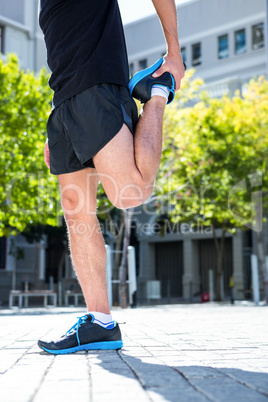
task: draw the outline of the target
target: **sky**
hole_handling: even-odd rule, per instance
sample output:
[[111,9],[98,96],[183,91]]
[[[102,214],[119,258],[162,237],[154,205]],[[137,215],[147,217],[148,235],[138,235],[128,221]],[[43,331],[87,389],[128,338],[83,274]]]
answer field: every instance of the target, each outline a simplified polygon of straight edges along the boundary
[[[146,17],[155,13],[155,9],[154,8],[151,0],[118,0],[118,1],[120,8],[123,21],[124,24],[126,24],[137,20]],[[180,4],[189,0],[176,0],[176,4]]]

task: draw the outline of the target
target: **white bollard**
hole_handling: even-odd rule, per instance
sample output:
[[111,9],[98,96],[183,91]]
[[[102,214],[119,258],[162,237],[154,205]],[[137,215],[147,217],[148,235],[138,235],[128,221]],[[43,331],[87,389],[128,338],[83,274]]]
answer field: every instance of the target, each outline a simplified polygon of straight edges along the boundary
[[222,270],[221,275],[221,282],[220,286],[221,296],[221,300],[224,301],[225,292],[224,291],[224,273]]
[[266,275],[268,278],[268,257],[267,255],[265,259],[266,263]]
[[214,300],[214,274],[213,270],[210,269],[209,272],[209,288],[210,302],[213,302]]
[[45,241],[43,240],[41,240],[39,246],[39,279],[41,280],[45,280],[45,273],[46,257],[46,253],[45,246],[46,248]]
[[258,262],[257,255],[252,254],[251,257],[251,265],[252,281],[253,299],[254,303],[257,305],[259,304],[260,298],[259,283],[258,266]]
[[62,281],[59,281],[58,284],[58,305],[61,306],[63,305],[62,298]]
[[129,288],[128,286],[129,292],[129,302],[131,306],[133,303],[133,295],[136,291],[137,290],[136,271],[136,267],[135,248],[132,246],[128,246],[128,272]]
[[49,290],[54,291],[54,280],[53,276],[49,276]]
[[113,301],[112,294],[112,255],[111,246],[107,245],[105,245],[106,251],[106,274],[107,290],[109,303],[110,309],[112,306]]

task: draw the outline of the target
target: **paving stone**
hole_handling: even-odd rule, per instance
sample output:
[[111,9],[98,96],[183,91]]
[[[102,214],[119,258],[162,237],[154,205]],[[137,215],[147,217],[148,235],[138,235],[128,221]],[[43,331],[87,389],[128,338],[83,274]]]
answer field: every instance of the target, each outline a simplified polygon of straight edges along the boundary
[[115,320],[127,323],[121,326],[125,347],[120,351],[91,351],[62,356],[52,356],[40,350],[35,342],[40,338],[58,338],[74,324],[76,317],[84,314],[83,310],[74,308],[42,309],[33,309],[18,311],[0,310],[0,402],[56,402],[78,400],[82,402],[133,402],[161,401],[178,402],[228,401],[259,402],[268,401],[268,367],[267,308],[238,305],[219,305],[214,302],[201,305],[173,305],[121,310],[115,308],[113,315]]
[[179,388],[171,389],[173,388],[159,390],[158,388],[150,388],[152,389],[148,390],[148,394],[153,401],[156,402],[162,402],[166,401],[173,402],[205,402],[209,401],[209,399],[201,393],[192,388],[193,389],[177,389]]
[[241,383],[246,385],[250,388],[257,390],[267,395],[268,397],[268,377],[266,373],[254,372],[250,372],[242,370],[238,370],[233,368],[226,368],[222,367],[224,368],[219,368],[219,372],[220,371],[228,376]]
[[217,401],[224,402],[228,401],[233,402],[241,401],[246,402],[267,402],[267,396],[261,394],[229,378],[218,378],[208,378],[191,378],[191,383],[201,391],[205,393],[208,397]]

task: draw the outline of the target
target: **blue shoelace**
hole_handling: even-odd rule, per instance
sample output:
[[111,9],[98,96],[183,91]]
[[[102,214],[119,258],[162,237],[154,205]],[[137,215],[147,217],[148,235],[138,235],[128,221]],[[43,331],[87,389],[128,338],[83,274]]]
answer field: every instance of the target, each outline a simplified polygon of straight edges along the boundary
[[73,332],[76,331],[76,336],[79,347],[80,345],[80,341],[78,332],[80,325],[84,324],[88,318],[88,315],[83,315],[85,316],[78,317],[77,316],[78,320],[66,333],[65,336],[69,335]]

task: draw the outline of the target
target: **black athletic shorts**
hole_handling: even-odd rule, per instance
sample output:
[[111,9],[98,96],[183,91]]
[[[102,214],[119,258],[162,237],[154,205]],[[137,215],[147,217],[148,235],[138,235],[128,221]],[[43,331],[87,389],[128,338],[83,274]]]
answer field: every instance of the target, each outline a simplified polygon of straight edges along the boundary
[[126,87],[114,84],[99,84],[88,89],[67,100],[54,109],[49,117],[47,125],[48,142],[50,154],[50,169],[51,173],[56,175],[74,172],[87,167],[94,167],[92,157],[98,153],[120,130],[125,122],[133,135],[138,118],[138,112],[135,102]]

